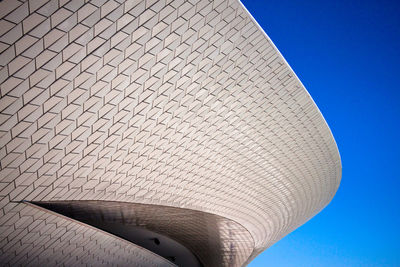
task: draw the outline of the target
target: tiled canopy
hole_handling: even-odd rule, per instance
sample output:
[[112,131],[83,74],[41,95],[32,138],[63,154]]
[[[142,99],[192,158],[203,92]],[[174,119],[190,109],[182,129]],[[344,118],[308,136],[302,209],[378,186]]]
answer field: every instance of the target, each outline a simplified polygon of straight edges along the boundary
[[[340,157],[332,134],[317,107],[301,83],[275,47],[238,0],[190,0],[134,1],[34,0],[30,1],[2,0],[0,7],[0,263],[13,266],[20,264],[69,265],[171,265],[168,261],[134,244],[85,224],[36,207],[26,202],[63,201],[114,201],[181,208],[216,215],[243,226],[253,239],[252,253],[242,264],[248,262],[264,250],[315,215],[329,203],[339,186],[341,175]],[[229,256],[220,261],[220,265],[232,266]]]

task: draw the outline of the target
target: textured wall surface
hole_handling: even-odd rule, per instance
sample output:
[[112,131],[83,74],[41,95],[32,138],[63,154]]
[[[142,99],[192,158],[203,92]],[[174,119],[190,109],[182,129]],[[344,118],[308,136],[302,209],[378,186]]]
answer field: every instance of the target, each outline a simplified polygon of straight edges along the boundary
[[[341,164],[337,148],[328,126],[310,96],[271,42],[237,0],[210,1],[206,0],[121,1],[45,0],[21,1],[3,0],[0,6],[0,256],[10,262],[26,259],[46,259],[49,251],[40,238],[74,244],[74,236],[85,239],[74,227],[81,228],[73,221],[62,237],[51,233],[60,227],[48,227],[47,220],[68,224],[66,219],[43,213],[43,220],[34,217],[34,208],[18,201],[91,200],[106,200],[171,206],[203,211],[225,217],[241,224],[250,232],[255,243],[252,258],[313,216],[329,203],[338,188],[341,176]],[[95,242],[90,252],[84,247],[58,251],[54,259],[69,266],[72,259],[63,255],[74,255],[74,260],[84,256],[83,264],[97,265],[106,250],[113,251],[114,247]],[[119,259],[131,258],[133,254],[119,250],[113,263],[117,265]],[[114,240],[114,245],[134,250],[135,246]],[[33,224],[39,237],[31,238]],[[108,257],[103,263],[112,263],[113,258]],[[101,239],[104,233],[92,233]]]
[[[2,220],[1,232],[2,240],[1,244],[2,250],[0,257],[0,266],[58,266],[62,265],[67,266],[83,266],[87,265],[96,266],[176,266],[165,259],[131,243],[83,224],[78,223],[67,218],[59,216],[26,204],[18,204],[13,207],[13,212],[7,213]],[[7,239],[3,239],[6,235]]]

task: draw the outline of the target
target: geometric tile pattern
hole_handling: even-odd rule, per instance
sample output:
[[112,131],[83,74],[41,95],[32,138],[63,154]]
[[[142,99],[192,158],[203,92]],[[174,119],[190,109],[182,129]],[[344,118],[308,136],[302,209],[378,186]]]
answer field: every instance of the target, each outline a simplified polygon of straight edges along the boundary
[[225,217],[243,225],[253,237],[256,246],[251,259],[312,217],[328,204],[338,188],[341,177],[340,157],[330,130],[311,97],[270,40],[237,0],[162,0],[120,0],[116,1],[94,0],[35,0],[27,1],[5,0],[0,2],[0,221],[1,228],[0,254],[21,259],[40,248],[23,241],[29,230],[23,210],[31,208],[18,201],[105,200],[164,205],[203,211]]
[[[9,242],[2,241],[2,252],[0,255],[1,266],[117,266],[176,266],[167,260],[149,251],[124,240],[89,226],[78,223],[65,217],[53,214],[25,204],[16,204],[14,210],[18,212],[12,216],[7,222],[2,224],[0,233],[1,237],[8,236]],[[15,228],[9,226],[14,223]]]

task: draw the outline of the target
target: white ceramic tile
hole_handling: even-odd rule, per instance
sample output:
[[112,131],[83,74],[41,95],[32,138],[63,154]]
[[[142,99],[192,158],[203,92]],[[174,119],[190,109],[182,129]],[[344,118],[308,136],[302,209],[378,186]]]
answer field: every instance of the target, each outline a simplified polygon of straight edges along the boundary
[[23,21],[22,26],[23,24],[23,28],[24,34],[25,34],[42,22],[46,19],[46,17],[38,14],[37,13],[33,13]]
[[[5,13],[6,20],[0,20],[5,29],[0,34],[2,46],[0,77],[0,190],[6,197],[0,200],[0,226],[8,242],[0,241],[0,260],[10,265],[27,264],[27,255],[39,255],[33,265],[44,262],[71,265],[86,263],[90,265],[128,265],[133,258],[130,245],[119,251],[110,253],[117,247],[108,244],[100,249],[98,243],[72,251],[71,239],[90,242],[83,234],[91,229],[54,215],[42,213],[50,218],[46,229],[43,220],[39,225],[35,209],[25,204],[14,204],[9,201],[30,200],[106,200],[165,205],[207,211],[240,223],[250,234],[254,241],[252,258],[306,221],[329,202],[335,193],[341,177],[340,159],[329,129],[310,97],[269,39],[256,25],[238,1],[123,1],[64,1],[52,0],[20,4],[16,1],[0,11]],[[65,228],[69,224],[80,229],[75,232]],[[110,237],[116,244],[123,241]],[[93,236],[102,234],[93,229]],[[230,265],[228,260],[219,265]],[[123,264],[116,259],[126,259]],[[21,231],[9,231],[10,227]],[[42,235],[49,230],[50,236]]]

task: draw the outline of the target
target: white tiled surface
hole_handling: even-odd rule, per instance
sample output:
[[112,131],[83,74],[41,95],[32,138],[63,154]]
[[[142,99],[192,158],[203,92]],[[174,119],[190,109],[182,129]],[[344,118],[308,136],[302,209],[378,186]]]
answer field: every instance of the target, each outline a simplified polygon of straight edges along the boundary
[[[0,229],[2,252],[0,255],[0,266],[85,266],[89,265],[94,266],[166,266],[170,267],[175,265],[161,257],[131,243],[91,227],[28,205],[19,203],[13,206],[13,211],[6,214],[2,219],[2,225]],[[7,235],[7,239],[3,238]]]
[[[340,182],[341,166],[337,149],[329,129],[313,101],[269,40],[253,22],[237,0],[155,1],[27,1],[5,0],[0,3],[1,20],[0,53],[0,224],[4,229],[0,246],[2,255],[25,257],[29,250],[24,248],[23,233],[29,233],[22,214],[13,202],[24,200],[112,200],[183,207],[215,213],[240,223],[251,233],[255,242],[253,257],[320,211],[332,198]],[[8,234],[18,228],[22,226],[20,235]]]

